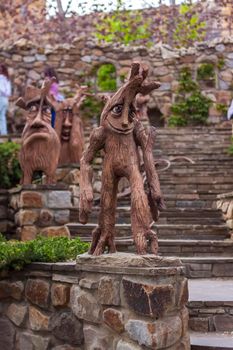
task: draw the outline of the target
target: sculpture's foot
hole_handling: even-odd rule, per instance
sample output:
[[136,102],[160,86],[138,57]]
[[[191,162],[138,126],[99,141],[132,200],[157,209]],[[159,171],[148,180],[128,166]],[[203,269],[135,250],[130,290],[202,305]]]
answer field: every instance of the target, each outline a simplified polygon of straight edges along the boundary
[[92,255],[93,254],[94,254],[96,248],[101,234],[101,230],[99,226],[97,226],[92,232],[92,239],[91,246],[88,252],[88,253]]
[[158,254],[158,242],[157,235],[153,230],[149,230],[147,234],[147,235],[149,239],[149,241],[150,253],[156,255]]

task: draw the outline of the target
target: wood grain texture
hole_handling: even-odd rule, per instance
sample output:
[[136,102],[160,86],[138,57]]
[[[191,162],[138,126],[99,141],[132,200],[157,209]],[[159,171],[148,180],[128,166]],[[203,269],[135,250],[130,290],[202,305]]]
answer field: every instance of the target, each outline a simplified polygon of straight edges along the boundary
[[[146,254],[148,249],[147,241],[149,241],[149,251],[153,254],[157,254],[158,246],[156,233],[151,230],[150,226],[152,219],[157,220],[160,210],[164,209],[164,204],[160,188],[159,179],[154,164],[152,149],[155,133],[154,129],[146,130],[139,119],[134,105],[136,96],[139,93],[147,95],[151,91],[161,85],[156,82],[147,82],[148,68],[137,62],[132,64],[129,78],[121,88],[112,96],[107,101],[101,115],[100,127],[94,130],[91,135],[89,145],[83,154],[81,161],[80,204],[80,222],[85,224],[88,219],[88,215],[91,211],[93,199],[92,180],[92,162],[97,152],[102,149],[104,150],[104,159],[103,164],[101,198],[100,202],[101,210],[99,217],[99,222],[92,234],[92,241],[90,249],[90,254],[97,255],[103,254],[106,248],[110,253],[114,253],[116,249],[114,241],[115,235],[115,216],[117,196],[117,189],[119,180],[124,176],[129,181],[131,192],[131,219],[132,233],[138,254]],[[140,159],[139,150],[142,155],[148,186],[148,196],[144,190],[143,178],[140,169]]]

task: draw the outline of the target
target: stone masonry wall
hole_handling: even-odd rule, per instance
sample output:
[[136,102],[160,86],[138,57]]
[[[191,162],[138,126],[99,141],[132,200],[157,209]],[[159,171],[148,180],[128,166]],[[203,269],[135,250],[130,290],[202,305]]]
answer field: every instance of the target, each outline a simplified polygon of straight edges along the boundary
[[78,259],[77,263],[34,264],[20,272],[6,272],[0,283],[0,346],[1,350],[114,350],[138,350],[143,349],[190,350],[188,331],[188,313],[185,307],[188,298],[187,281],[183,275],[183,269],[178,259],[164,259],[148,256],[141,257],[136,255],[122,254],[114,254],[100,257],[85,256]]
[[229,193],[221,194],[217,196],[218,200],[217,201],[217,208],[222,210],[224,219],[226,220],[226,223],[231,230],[233,230],[233,192],[231,192]]
[[70,222],[70,211],[78,206],[78,189],[76,185],[71,186],[63,184],[59,184],[55,185],[29,185],[10,190],[10,195],[9,206],[12,212],[14,212],[16,237],[22,240],[30,240],[35,238],[39,234],[49,237],[52,236],[69,236],[69,229],[64,225]]
[[42,75],[45,65],[49,65],[55,68],[59,76],[61,89],[66,93],[75,90],[76,82],[92,82],[95,86],[95,75],[99,66],[105,63],[112,63],[116,68],[119,86],[121,83],[119,78],[126,75],[133,60],[139,60],[148,63],[151,68],[151,78],[159,80],[162,84],[159,90],[154,91],[149,104],[151,108],[157,108],[166,119],[169,115],[171,106],[175,99],[179,72],[182,67],[190,67],[195,79],[200,64],[210,62],[214,64],[216,76],[212,88],[203,82],[201,87],[204,93],[211,98],[214,104],[210,111],[210,122],[219,122],[223,114],[216,109],[216,103],[224,104],[228,106],[232,98],[233,51],[233,38],[217,39],[208,43],[202,43],[188,49],[172,49],[166,45],[155,45],[149,49],[145,47],[129,47],[105,45],[101,46],[85,37],[75,39],[72,45],[68,44],[53,46],[38,47],[23,38],[10,47],[0,47],[0,60],[5,62],[10,69],[14,97],[12,99],[10,110],[12,130],[17,131],[18,126],[22,127],[22,113],[14,107],[13,101],[21,94],[26,84],[34,83],[39,85],[42,80]]

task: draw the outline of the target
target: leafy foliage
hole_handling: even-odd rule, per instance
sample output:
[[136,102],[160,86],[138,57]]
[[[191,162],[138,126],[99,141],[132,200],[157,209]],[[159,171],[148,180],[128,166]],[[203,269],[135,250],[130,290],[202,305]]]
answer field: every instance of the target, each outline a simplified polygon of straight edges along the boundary
[[83,117],[87,119],[91,119],[91,118],[95,117],[99,118],[100,115],[103,107],[103,102],[99,99],[93,95],[91,96],[87,96],[85,100],[83,102],[81,108],[81,112]]
[[149,19],[145,20],[142,16],[139,11],[133,10],[135,11],[125,10],[125,4],[123,0],[117,0],[116,10],[109,14],[103,13],[99,21],[97,22],[96,27],[95,35],[100,42],[115,43],[120,43],[125,45],[129,45],[130,43],[137,44],[141,44],[143,41],[149,44],[148,40],[149,40],[152,34],[150,24],[151,26],[151,22]]
[[196,82],[192,80],[192,76],[190,70],[187,68],[183,68],[180,73],[178,93],[177,102],[173,104],[171,108],[172,114],[168,122],[169,126],[179,126],[194,125],[205,124],[208,118],[209,108],[211,104],[211,100],[202,94]]
[[227,114],[228,106],[226,104],[222,103],[217,103],[216,106],[216,110],[220,112],[220,114],[221,112],[223,116]]
[[206,23],[200,19],[200,15],[199,15],[197,6],[189,3],[182,3],[179,8],[179,13],[175,20],[175,27],[173,36],[174,46],[179,47],[177,48],[183,47],[187,47],[191,46],[194,42],[202,41],[205,37],[206,33],[205,29],[206,27]]
[[19,144],[12,142],[7,142],[0,144],[0,184],[1,188],[9,188],[13,187],[18,184],[21,177],[21,171],[19,163],[18,157],[20,146]]
[[200,65],[197,70],[197,79],[200,80],[206,80],[210,79],[215,78],[215,74],[214,65],[213,63],[204,63]]
[[0,240],[0,269],[11,269],[20,270],[23,266],[32,262],[54,262],[71,260],[75,259],[78,254],[84,253],[89,249],[89,244],[81,241],[80,238],[70,239],[66,237],[54,237],[50,238],[40,237],[34,240],[25,242],[17,241],[6,241],[1,235]]
[[115,91],[117,87],[116,78],[116,69],[114,65],[112,64],[104,64],[98,69],[97,74],[97,86],[100,90],[101,91]]

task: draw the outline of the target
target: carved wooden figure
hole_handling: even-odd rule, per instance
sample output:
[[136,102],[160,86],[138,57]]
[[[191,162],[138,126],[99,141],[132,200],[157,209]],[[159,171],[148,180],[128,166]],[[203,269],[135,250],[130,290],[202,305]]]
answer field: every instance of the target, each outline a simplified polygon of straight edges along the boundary
[[139,94],[136,96],[136,100],[135,105],[138,116],[140,120],[145,121],[149,121],[148,114],[148,109],[147,105],[150,99],[149,95],[144,96],[143,94]]
[[[158,247],[156,234],[151,229],[151,213],[154,220],[158,220],[158,212],[164,208],[164,205],[157,173],[155,169],[152,150],[154,133],[153,128],[149,131],[145,130],[137,116],[134,104],[137,93],[147,94],[154,89],[158,88],[160,84],[156,82],[146,82],[146,78],[148,74],[148,68],[138,63],[133,63],[128,81],[108,100],[102,112],[101,117],[100,126],[93,131],[90,138],[90,143],[81,160],[80,195],[80,208],[79,219],[81,223],[86,223],[91,209],[93,200],[92,177],[92,169],[91,164],[97,151],[104,149],[104,158],[102,176],[102,185],[100,206],[101,210],[99,218],[99,224],[92,234],[92,242],[89,253],[95,255],[101,255],[107,246],[108,251],[112,253],[116,251],[114,239],[115,214],[118,182],[121,177],[126,177],[130,183],[131,193],[131,219],[132,233],[138,254],[147,254],[147,239],[149,240],[151,253],[157,254]],[[147,178],[149,192],[147,196],[144,190],[143,181],[140,169],[138,150],[139,146],[141,148],[143,155],[144,166]]]
[[19,158],[21,167],[23,172],[23,176],[21,180],[21,184],[31,184],[34,171],[43,171],[46,175],[46,184],[51,184],[55,182],[55,172],[57,167],[60,151],[60,142],[56,132],[51,125],[51,107],[55,102],[49,92],[50,87],[54,79],[46,79],[44,81],[41,90],[33,86],[28,86],[25,92],[25,96],[18,99],[16,105],[26,110],[26,123],[22,135],[22,144]]
[[61,150],[59,160],[59,165],[74,163],[79,163],[84,149],[84,138],[83,127],[82,122],[80,116],[80,107],[83,100],[85,99],[87,87],[85,86],[80,86],[76,94],[73,98],[68,98],[64,100],[56,105],[56,115],[55,130],[56,130],[61,143]]

